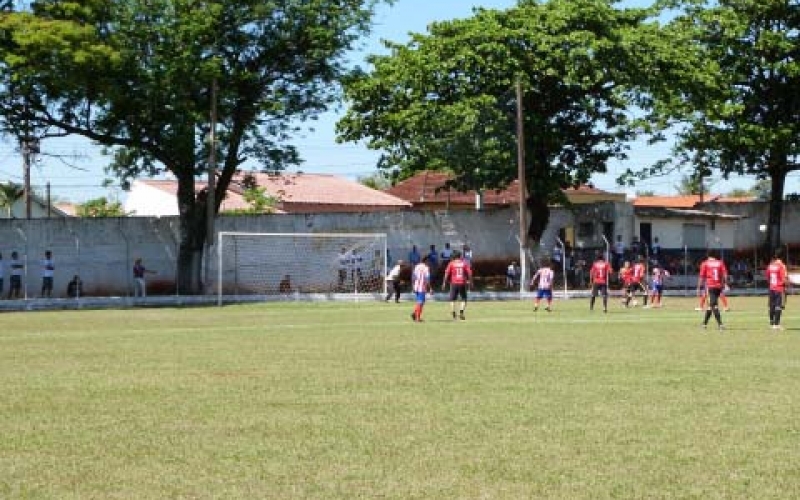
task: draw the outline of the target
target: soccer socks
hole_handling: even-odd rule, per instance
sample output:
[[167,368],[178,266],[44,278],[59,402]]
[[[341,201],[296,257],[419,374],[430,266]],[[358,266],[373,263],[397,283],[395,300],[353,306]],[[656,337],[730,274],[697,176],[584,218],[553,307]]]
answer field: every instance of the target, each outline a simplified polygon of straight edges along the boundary
[[590,300],[590,310],[593,310],[595,302],[596,297],[594,296],[592,296]]
[[706,310],[705,313],[703,324],[706,325],[709,321],[712,314],[712,311],[710,310]]

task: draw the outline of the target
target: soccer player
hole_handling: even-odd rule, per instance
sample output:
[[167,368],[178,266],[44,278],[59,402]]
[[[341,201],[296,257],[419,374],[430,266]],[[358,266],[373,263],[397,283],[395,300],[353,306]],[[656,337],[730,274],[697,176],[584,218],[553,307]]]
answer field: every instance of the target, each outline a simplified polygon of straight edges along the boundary
[[546,305],[545,309],[547,312],[551,312],[552,299],[552,288],[554,280],[554,273],[549,262],[543,262],[542,266],[535,273],[530,282],[530,287],[533,288],[538,280],[538,284],[534,306],[534,311],[538,311],[539,306],[542,298],[546,299]]
[[[699,307],[695,308],[696,311],[701,311],[705,310],[706,301],[707,301],[708,294],[705,288],[700,295],[700,300]],[[729,305],[728,299],[725,293],[724,287],[720,294],[719,299],[723,307],[726,312],[730,310]]]
[[767,280],[769,287],[769,298],[768,303],[770,324],[772,329],[777,330],[781,330],[784,328],[780,325],[782,312],[785,307],[785,295],[788,276],[785,264],[780,260],[779,256],[775,255],[765,271]]
[[653,308],[658,308],[662,307],[662,299],[664,282],[670,275],[668,271],[660,267],[657,263],[653,268],[652,272],[650,296],[650,303]]
[[646,268],[643,256],[639,256],[636,263],[633,266],[633,276],[632,297],[634,297],[634,306],[635,304],[635,295],[637,290],[641,290],[643,297],[643,305],[647,306],[648,298],[646,283]]
[[626,307],[630,307],[630,303],[634,293],[633,289],[634,285],[633,280],[634,280],[633,271],[629,261],[625,261],[618,273],[619,278],[622,284],[625,295],[625,297],[622,301],[622,305]]
[[719,298],[727,282],[728,272],[724,262],[718,259],[716,252],[714,250],[710,250],[706,259],[701,264],[698,277],[697,290],[699,295],[701,287],[705,286],[708,294],[708,307],[705,312],[705,316],[702,326],[706,329],[708,321],[713,314],[718,325],[719,330],[724,330],[724,326],[719,308]]
[[421,262],[414,267],[412,273],[412,287],[415,297],[415,306],[411,316],[412,321],[422,322],[422,314],[426,299],[426,295],[431,292],[430,281],[430,270],[428,266],[428,256],[424,256]]
[[402,260],[398,260],[398,261],[389,272],[386,277],[387,289],[385,300],[387,303],[393,295],[395,303],[399,302],[401,291],[401,275],[404,264]]
[[607,313],[608,289],[608,283],[612,270],[611,266],[604,258],[600,253],[590,269],[590,280],[592,284],[592,293],[590,301],[590,311],[593,310],[596,298],[599,292],[603,295],[603,311]]
[[443,290],[449,281],[450,287],[449,297],[451,304],[451,311],[453,319],[456,319],[456,313],[455,308],[456,300],[460,298],[459,318],[465,321],[465,311],[467,300],[467,291],[472,279],[472,270],[470,265],[462,259],[460,251],[455,250],[452,255],[452,259],[446,267],[442,284]]

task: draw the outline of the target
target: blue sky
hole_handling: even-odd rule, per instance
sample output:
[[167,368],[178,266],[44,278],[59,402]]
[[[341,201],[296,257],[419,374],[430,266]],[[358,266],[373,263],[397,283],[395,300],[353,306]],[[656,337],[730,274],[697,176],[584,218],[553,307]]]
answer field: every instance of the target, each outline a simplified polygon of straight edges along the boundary
[[[76,137],[43,143],[43,155],[32,170],[32,183],[39,189],[50,181],[52,193],[58,198],[78,202],[101,196],[123,199],[125,194],[120,190],[100,187],[104,178],[103,168],[107,161],[86,141]],[[474,7],[497,8],[501,9],[513,6],[516,0],[397,0],[393,6],[381,6],[376,14],[373,34],[352,57],[354,62],[361,61],[368,53],[382,52],[381,39],[403,42],[408,39],[408,32],[424,32],[428,24],[435,21],[469,16]],[[355,178],[373,173],[378,154],[358,144],[336,144],[334,126],[340,112],[333,111],[325,114],[314,125],[314,130],[295,140],[305,161],[299,169],[308,172],[328,173]],[[657,159],[664,157],[669,148],[665,145],[654,147],[640,144],[634,146],[628,162],[611,164],[607,175],[597,176],[592,180],[597,187],[611,191],[623,191],[613,179],[629,165],[648,165]],[[22,182],[21,162],[13,144],[0,141],[0,183],[8,180]],[[652,190],[661,194],[669,194],[681,176],[642,182],[637,185],[637,190]],[[754,181],[746,179],[732,182],[713,182],[713,191],[724,192],[736,187],[749,187]],[[649,5],[651,0],[627,0],[619,4],[628,7],[637,7]],[[798,176],[792,175],[787,185],[787,192],[800,190]],[[51,155],[73,156],[68,163],[81,166],[77,169]]]

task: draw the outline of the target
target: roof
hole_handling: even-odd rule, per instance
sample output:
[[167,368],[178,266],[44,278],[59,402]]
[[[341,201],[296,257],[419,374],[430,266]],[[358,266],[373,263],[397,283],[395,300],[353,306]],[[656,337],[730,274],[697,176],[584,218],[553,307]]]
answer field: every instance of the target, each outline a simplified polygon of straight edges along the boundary
[[[246,175],[251,175],[255,180],[257,186],[264,188],[266,195],[276,197],[279,201],[275,213],[302,212],[321,208],[327,211],[356,211],[366,208],[400,209],[412,207],[410,203],[385,193],[335,175],[297,173],[276,175],[251,172],[241,172],[234,177],[221,205],[221,212],[246,209],[252,207],[243,197],[242,181]],[[145,185],[176,196],[178,184],[176,180],[138,180]],[[197,181],[195,185],[195,192],[206,188],[206,182]]]
[[748,203],[757,200],[753,197],[732,197],[720,195],[708,194],[704,195],[649,196],[641,196],[634,199],[633,204],[635,208],[646,207],[674,208],[681,209],[690,209],[706,203]]
[[[429,204],[474,205],[477,192],[473,190],[462,192],[452,189],[444,189],[445,183],[453,177],[451,173],[434,171],[423,171],[389,188],[384,192],[415,204]],[[482,196],[483,205],[491,206],[505,206],[518,204],[519,182],[515,180],[504,189],[483,191]],[[577,188],[570,188],[563,191],[573,203],[578,203],[584,199],[591,198],[595,202],[597,197],[609,200],[625,201],[625,195],[604,191],[589,185],[584,185]]]

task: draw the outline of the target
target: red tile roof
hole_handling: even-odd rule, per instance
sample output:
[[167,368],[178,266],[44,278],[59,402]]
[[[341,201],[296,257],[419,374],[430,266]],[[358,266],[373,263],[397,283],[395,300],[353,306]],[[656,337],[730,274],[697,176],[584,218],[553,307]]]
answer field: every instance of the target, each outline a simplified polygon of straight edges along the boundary
[[[418,205],[425,204],[475,205],[476,191],[460,192],[454,189],[448,190],[442,188],[452,175],[445,172],[423,171],[405,180],[386,190],[385,192]],[[503,190],[488,190],[483,193],[483,204],[488,205],[494,205],[505,206],[518,204],[518,181],[515,180]],[[590,185],[584,185],[577,188],[570,188],[563,191],[570,197],[593,196],[614,196],[615,194],[598,189]],[[624,195],[619,195],[624,201]]]
[[[242,196],[241,182],[245,175],[252,175],[258,186],[264,188],[267,195],[280,199],[276,212],[281,213],[300,213],[314,211],[361,211],[371,209],[397,209],[410,208],[411,204],[401,199],[344,178],[331,175],[298,173],[274,175],[259,173],[242,173],[235,176],[222,203],[221,212],[250,208],[250,204],[246,202]],[[177,196],[177,180],[141,180],[145,184]],[[195,182],[195,192],[205,188],[207,182]]]
[[755,201],[754,197],[730,197],[721,195],[707,194],[702,196],[698,195],[655,196],[641,196],[634,199],[633,203],[634,207],[645,207],[676,208],[689,209],[705,203],[745,203]]

